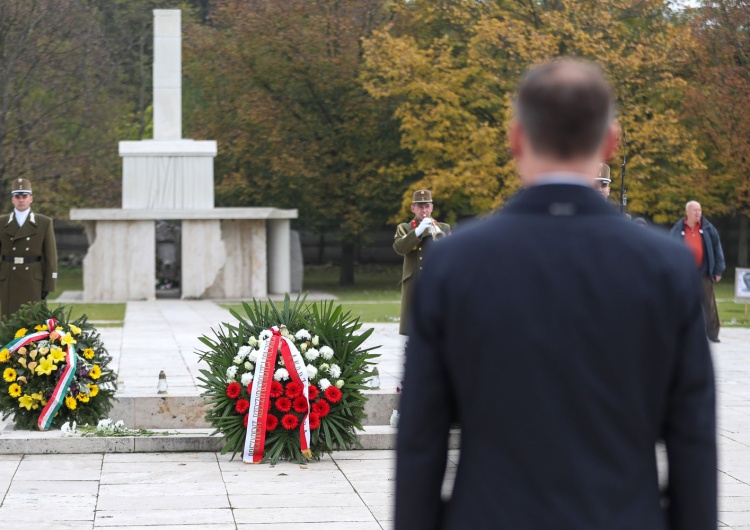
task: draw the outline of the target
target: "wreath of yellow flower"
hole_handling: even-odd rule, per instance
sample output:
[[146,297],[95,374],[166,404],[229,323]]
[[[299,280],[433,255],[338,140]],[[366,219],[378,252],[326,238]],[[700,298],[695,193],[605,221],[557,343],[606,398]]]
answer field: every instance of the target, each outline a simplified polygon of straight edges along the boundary
[[95,355],[95,351],[91,348],[87,348],[83,350],[83,354],[86,359],[93,359]]
[[15,338],[19,338],[24,336],[26,335],[28,331],[27,328],[21,328],[16,332],[15,337]]
[[17,373],[14,369],[9,367],[5,369],[3,373],[3,377],[6,382],[11,382],[15,381],[17,377]]
[[98,393],[99,389],[98,385],[94,384],[88,384],[89,393],[89,397],[91,398],[95,397]]
[[74,397],[70,396],[69,396],[65,398],[65,405],[71,410],[75,410],[77,406],[77,401]]
[[19,397],[22,393],[22,389],[20,385],[16,383],[14,383],[9,386],[8,391],[8,392],[10,396],[15,398]]
[[89,376],[93,379],[99,379],[101,375],[101,369],[98,365],[94,365],[91,370],[90,369]]
[[0,351],[0,363],[4,363],[10,360],[10,354],[7,348],[5,348]]

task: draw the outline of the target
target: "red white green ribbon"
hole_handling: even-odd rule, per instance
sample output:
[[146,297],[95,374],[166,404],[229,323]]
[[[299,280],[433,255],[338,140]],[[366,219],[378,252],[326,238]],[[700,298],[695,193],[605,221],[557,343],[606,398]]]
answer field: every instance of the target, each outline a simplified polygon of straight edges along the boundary
[[[66,353],[66,367],[45,407],[43,409],[38,420],[38,426],[40,430],[48,430],[55,415],[64,401],[64,398],[74,378],[77,366],[77,355],[73,345],[68,345]],[[54,332],[57,323],[55,319],[50,319],[46,321],[47,331],[40,331],[20,337],[14,339],[4,347],[12,354],[22,347],[34,342],[47,338]]]
[[292,380],[303,384],[303,395],[307,402],[308,409],[300,426],[300,445],[303,455],[308,458],[312,456],[309,448],[310,444],[309,413],[310,409],[309,400],[309,387],[307,370],[301,355],[291,340],[281,335],[279,327],[271,327],[272,335],[262,343],[261,352],[256,364],[251,395],[247,431],[243,454],[243,461],[247,463],[258,463],[263,459],[266,433],[266,422],[270,405],[270,391],[276,364],[277,355],[280,347],[285,366]]

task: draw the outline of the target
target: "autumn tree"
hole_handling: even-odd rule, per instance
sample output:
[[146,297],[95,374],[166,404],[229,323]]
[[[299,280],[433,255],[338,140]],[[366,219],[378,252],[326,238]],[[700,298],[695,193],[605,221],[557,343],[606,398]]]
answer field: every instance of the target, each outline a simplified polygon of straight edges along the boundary
[[381,227],[399,199],[406,173],[386,170],[405,163],[407,153],[399,147],[398,129],[392,117],[394,108],[386,102],[378,102],[363,89],[359,80],[363,59],[362,41],[388,16],[380,0],[327,0],[316,2],[301,0],[212,1],[211,25],[194,27],[186,42],[186,70],[193,136],[215,138],[219,142],[217,205],[269,205],[299,209],[301,228],[320,234],[336,231],[340,238],[342,256],[340,284],[353,284],[355,248]]
[[701,8],[694,11],[693,28],[696,42],[689,72],[692,82],[688,85],[686,114],[690,124],[701,134],[709,168],[700,192],[710,200],[709,207],[711,212],[739,217],[740,234],[739,265],[747,266],[748,217],[750,213],[750,104],[750,2],[746,0],[716,0],[704,3]]
[[[695,139],[680,119],[680,105],[687,82],[677,74],[689,58],[689,32],[685,26],[673,22],[667,3],[657,0],[563,0],[549,1],[501,0],[486,2],[407,0],[396,2],[396,18],[387,29],[376,32],[366,45],[365,85],[373,96],[397,102],[396,116],[400,122],[403,146],[413,154],[413,170],[425,175],[414,187],[431,187],[454,216],[486,211],[498,205],[518,187],[515,170],[506,146],[506,130],[511,114],[511,96],[521,74],[536,63],[564,55],[595,60],[604,68],[616,91],[621,123],[628,136],[628,175],[629,209],[636,214],[650,214],[660,222],[672,217],[678,199],[691,184],[691,175],[703,166]],[[409,201],[407,192],[403,197],[404,208]],[[610,161],[617,170],[619,159]]]

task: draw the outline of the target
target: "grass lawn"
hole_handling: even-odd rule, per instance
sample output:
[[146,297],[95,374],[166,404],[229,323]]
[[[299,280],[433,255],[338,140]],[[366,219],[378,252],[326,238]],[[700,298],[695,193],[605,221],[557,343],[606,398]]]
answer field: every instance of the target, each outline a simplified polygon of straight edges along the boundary
[[[311,265],[305,266],[304,289],[310,291],[320,291],[334,295],[345,310],[360,318],[364,322],[394,322],[398,320],[400,309],[400,288],[398,284],[401,276],[401,264],[379,265],[359,265],[355,272],[355,285],[343,287],[338,285],[338,267]],[[730,327],[750,327],[750,315],[745,317],[745,305],[734,302],[734,281],[733,274],[726,273],[724,280],[716,285],[716,298],[722,325]],[[74,317],[87,313],[91,321],[112,321],[96,325],[108,325],[121,326],[124,319],[125,304],[92,303],[65,303],[71,308]],[[50,305],[54,306],[54,300],[64,291],[71,290],[78,291],[82,290],[82,268],[60,267],[57,290],[50,294]],[[225,305],[243,314],[242,305]]]

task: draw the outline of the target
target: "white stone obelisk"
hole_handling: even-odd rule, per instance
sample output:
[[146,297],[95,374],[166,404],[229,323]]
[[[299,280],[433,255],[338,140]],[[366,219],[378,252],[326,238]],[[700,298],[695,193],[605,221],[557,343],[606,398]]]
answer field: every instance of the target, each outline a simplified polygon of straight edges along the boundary
[[153,131],[155,140],[182,140],[182,109],[181,86],[182,77],[181,66],[181,10],[154,10],[154,50],[153,73]]
[[213,159],[217,153],[216,141],[196,141],[182,138],[181,10],[154,10],[153,116],[154,140],[121,141],[119,152],[123,159],[123,209],[205,209],[214,207],[214,170]]

